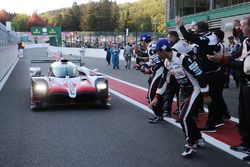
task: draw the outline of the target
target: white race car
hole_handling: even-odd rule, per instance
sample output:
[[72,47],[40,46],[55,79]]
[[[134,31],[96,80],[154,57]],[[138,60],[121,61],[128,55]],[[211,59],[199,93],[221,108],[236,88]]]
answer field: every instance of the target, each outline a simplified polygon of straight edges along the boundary
[[77,104],[98,104],[106,108],[110,108],[109,99],[110,99],[108,83],[107,77],[103,75],[97,73],[93,70],[91,70],[83,66],[78,65],[65,59],[61,59],[63,60],[56,61],[51,64],[49,68],[48,76],[41,75],[41,67],[30,67],[31,83],[31,109],[34,110],[39,109],[43,109],[49,106],[54,105]]

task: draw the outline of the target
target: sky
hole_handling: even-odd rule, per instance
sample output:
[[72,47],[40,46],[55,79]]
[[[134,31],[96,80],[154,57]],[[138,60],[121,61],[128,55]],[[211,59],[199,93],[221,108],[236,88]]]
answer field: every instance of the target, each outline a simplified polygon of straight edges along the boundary
[[[35,10],[37,13],[41,13],[46,11],[58,9],[60,8],[71,7],[74,1],[76,1],[78,5],[83,3],[87,3],[90,1],[88,0],[0,0],[0,10],[4,9],[8,12],[13,13],[23,13],[31,15]],[[117,3],[134,2],[139,0],[116,0]],[[98,0],[91,0],[94,1],[100,1]]]

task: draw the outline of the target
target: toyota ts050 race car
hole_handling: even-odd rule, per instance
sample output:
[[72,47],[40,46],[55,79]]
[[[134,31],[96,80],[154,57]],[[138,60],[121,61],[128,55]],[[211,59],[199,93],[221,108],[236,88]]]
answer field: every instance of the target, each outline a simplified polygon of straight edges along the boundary
[[61,59],[63,60],[56,61],[51,64],[49,68],[48,76],[41,75],[41,67],[30,67],[31,83],[31,110],[43,109],[47,107],[52,105],[69,104],[98,104],[106,108],[110,108],[110,104],[108,103],[110,98],[108,88],[108,81],[106,77],[102,75],[98,74],[91,70],[83,66],[79,66],[65,59]]

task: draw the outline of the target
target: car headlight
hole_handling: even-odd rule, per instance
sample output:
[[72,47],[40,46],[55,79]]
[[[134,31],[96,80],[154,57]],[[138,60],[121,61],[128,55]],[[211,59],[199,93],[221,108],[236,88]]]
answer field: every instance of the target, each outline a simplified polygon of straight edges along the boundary
[[103,82],[98,82],[96,85],[97,90],[99,91],[107,89],[107,83]]
[[47,93],[47,89],[48,89],[46,84],[44,83],[35,83],[34,88],[34,92],[38,95],[45,95]]

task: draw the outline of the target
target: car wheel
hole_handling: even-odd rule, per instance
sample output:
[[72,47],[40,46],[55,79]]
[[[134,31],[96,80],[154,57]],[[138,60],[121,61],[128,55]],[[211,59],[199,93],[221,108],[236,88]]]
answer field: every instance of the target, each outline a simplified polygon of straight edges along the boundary
[[31,104],[31,107],[30,107],[32,111],[40,111],[45,109],[46,108],[46,104],[44,103],[39,103],[35,104]]
[[30,107],[32,111],[38,111],[43,109],[44,108],[40,105],[36,104],[32,105]]
[[105,101],[101,101],[101,107],[105,109],[111,109],[111,104]]

